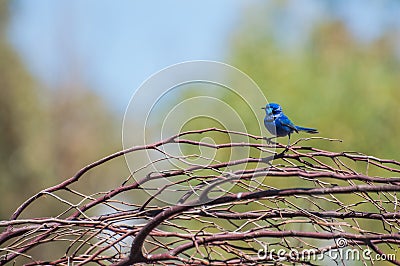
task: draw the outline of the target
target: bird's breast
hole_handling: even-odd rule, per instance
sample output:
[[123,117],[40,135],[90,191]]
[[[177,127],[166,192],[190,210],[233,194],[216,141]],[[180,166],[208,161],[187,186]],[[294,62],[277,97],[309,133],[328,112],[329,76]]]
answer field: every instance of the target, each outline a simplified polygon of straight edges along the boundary
[[275,119],[275,117],[271,115],[267,115],[266,117],[265,115],[264,122],[273,122]]

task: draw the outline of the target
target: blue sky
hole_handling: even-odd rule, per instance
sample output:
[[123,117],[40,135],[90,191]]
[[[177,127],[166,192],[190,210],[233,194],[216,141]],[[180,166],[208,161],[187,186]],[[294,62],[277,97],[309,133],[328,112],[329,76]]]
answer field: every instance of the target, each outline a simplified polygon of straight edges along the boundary
[[188,60],[203,59],[223,61],[230,32],[234,29],[241,10],[245,4],[243,1],[205,1],[197,2],[177,1],[119,1],[117,5],[112,1],[64,1],[41,0],[37,1],[18,1],[10,28],[10,38],[17,49],[26,61],[31,71],[48,87],[52,87],[78,73],[70,73],[74,70],[81,73],[80,78],[107,98],[119,111],[123,111],[134,89],[153,73],[172,64]]
[[[242,21],[243,15],[248,8],[267,1],[255,0],[250,1],[226,0],[185,1],[181,0],[161,1],[135,1],[57,0],[40,0],[34,1],[20,0],[13,3],[12,20],[9,29],[10,40],[27,64],[30,70],[46,87],[54,88],[63,83],[77,78],[99,92],[112,106],[114,110],[123,112],[133,91],[152,74],[170,65],[184,61],[200,59],[213,60],[226,62],[228,56],[230,36]],[[399,3],[393,0],[377,1],[352,0],[348,1],[288,0],[289,4],[287,9],[283,10],[283,18],[279,19],[276,32],[290,43],[294,37],[298,41],[306,36],[305,32],[318,20],[335,17],[345,21],[352,33],[362,42],[376,39],[388,28],[400,28]]]

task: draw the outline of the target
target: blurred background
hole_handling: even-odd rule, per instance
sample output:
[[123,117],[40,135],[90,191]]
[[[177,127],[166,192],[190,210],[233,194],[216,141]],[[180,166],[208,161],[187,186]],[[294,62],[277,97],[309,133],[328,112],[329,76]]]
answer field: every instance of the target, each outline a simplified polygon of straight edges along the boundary
[[[400,107],[400,2],[396,0],[370,1],[289,0],[285,1],[241,1],[235,0],[190,2],[178,1],[100,1],[2,0],[0,4],[0,173],[0,193],[2,201],[0,205],[0,219],[7,219],[15,208],[27,198],[42,189],[68,178],[83,166],[106,155],[121,149],[121,127],[124,111],[133,92],[152,74],[169,65],[189,60],[202,59],[226,62],[245,72],[259,85],[270,102],[278,102],[295,122],[301,125],[318,128],[322,136],[343,139],[336,150],[354,150],[374,156],[399,160]],[[100,181],[113,187],[113,180],[129,174],[123,159],[104,166],[100,178],[90,178],[89,189],[95,191]]]

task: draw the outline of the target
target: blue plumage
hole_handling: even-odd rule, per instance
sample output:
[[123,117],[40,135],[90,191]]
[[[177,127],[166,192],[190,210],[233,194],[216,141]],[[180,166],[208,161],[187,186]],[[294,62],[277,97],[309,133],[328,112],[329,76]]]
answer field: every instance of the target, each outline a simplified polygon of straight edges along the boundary
[[266,115],[264,119],[264,124],[268,131],[273,135],[277,137],[281,137],[288,136],[289,139],[288,146],[290,141],[290,135],[294,132],[299,133],[297,132],[302,131],[313,134],[318,133],[316,129],[311,128],[307,128],[294,125],[288,117],[283,113],[282,108],[279,104],[271,103],[266,105],[265,109]]

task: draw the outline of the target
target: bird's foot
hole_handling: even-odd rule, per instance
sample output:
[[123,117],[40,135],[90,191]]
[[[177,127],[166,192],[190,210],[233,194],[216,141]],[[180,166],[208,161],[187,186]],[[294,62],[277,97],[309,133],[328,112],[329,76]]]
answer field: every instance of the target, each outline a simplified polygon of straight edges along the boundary
[[276,137],[272,137],[268,138],[269,137],[265,137],[262,139],[266,140],[266,141],[268,145],[271,144],[275,144],[276,146],[277,143],[271,140],[275,138]]
[[291,146],[290,145],[286,145],[286,146],[283,152],[284,153],[288,151],[289,151],[289,150]]

